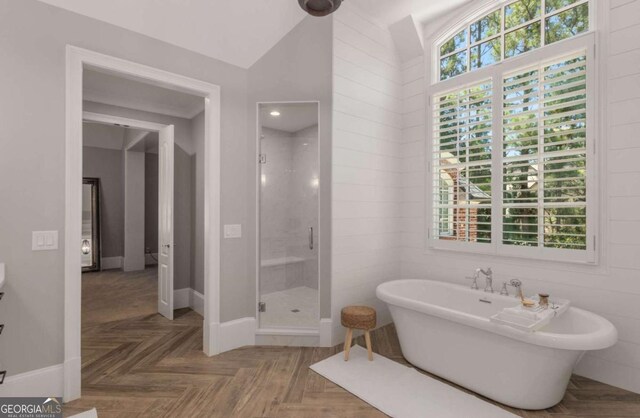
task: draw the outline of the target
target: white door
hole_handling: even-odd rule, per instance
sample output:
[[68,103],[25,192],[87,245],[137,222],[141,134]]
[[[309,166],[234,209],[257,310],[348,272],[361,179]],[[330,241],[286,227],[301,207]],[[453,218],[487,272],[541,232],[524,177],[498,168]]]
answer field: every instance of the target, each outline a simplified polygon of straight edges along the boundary
[[173,292],[174,224],[174,126],[170,125],[159,131],[159,190],[158,201],[159,205],[158,252],[158,312],[169,319],[173,320]]

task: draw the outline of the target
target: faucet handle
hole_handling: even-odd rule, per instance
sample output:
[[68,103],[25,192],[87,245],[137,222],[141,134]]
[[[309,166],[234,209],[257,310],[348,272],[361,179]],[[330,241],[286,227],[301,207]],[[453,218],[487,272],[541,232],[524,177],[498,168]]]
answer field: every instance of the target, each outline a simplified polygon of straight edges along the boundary
[[510,281],[510,285],[514,287],[521,287],[522,283],[519,279],[511,279]]
[[479,288],[477,283],[477,279],[478,279],[477,275],[476,275],[472,277],[465,277],[465,279],[470,280],[472,280],[471,289],[478,290]]

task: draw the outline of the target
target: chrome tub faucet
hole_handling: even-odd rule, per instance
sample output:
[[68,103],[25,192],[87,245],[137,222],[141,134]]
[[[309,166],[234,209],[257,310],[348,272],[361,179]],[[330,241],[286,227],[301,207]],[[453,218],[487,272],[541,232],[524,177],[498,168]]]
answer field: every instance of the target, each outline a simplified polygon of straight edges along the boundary
[[478,278],[481,273],[485,276],[486,280],[484,291],[488,293],[494,293],[494,290],[492,286],[493,280],[493,275],[492,270],[489,266],[487,269],[478,268],[475,273],[475,277]]

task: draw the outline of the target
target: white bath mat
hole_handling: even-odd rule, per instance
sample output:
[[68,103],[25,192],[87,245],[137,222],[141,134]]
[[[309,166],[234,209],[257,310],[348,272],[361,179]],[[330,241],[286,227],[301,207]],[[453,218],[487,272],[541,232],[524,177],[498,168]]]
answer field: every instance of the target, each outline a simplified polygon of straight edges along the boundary
[[312,365],[311,369],[360,398],[382,412],[396,418],[449,418],[471,417],[478,418],[488,418],[517,417],[498,407],[420,373],[414,369],[403,365],[376,354],[372,363],[367,360],[367,350],[355,344],[351,349],[349,361],[345,362],[343,352]]
[[97,411],[94,407],[93,409],[74,415],[69,418],[98,418]]

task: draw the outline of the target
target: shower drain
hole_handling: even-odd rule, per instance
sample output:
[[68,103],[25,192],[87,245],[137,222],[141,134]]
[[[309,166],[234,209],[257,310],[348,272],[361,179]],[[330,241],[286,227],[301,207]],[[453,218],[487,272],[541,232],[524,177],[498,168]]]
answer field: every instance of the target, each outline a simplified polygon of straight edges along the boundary
[[298,309],[294,309],[292,310],[291,311],[291,312],[296,313],[300,312],[300,310]]

